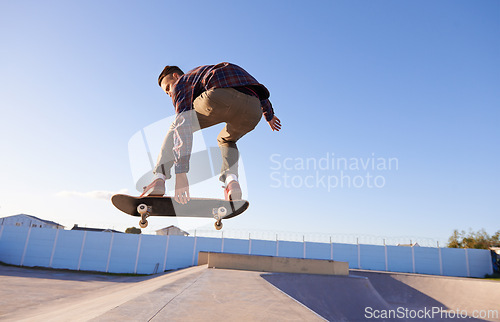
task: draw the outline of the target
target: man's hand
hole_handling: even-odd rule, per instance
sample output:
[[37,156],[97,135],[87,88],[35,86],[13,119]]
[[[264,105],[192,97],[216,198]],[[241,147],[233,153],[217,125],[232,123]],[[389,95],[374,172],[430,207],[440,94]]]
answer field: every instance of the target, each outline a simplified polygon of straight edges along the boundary
[[185,204],[190,200],[189,189],[189,184],[186,173],[179,173],[181,174],[176,174],[175,187],[175,193],[174,198],[178,203]]
[[273,131],[279,131],[281,128],[281,121],[275,116],[273,116],[272,120],[268,122],[270,126]]

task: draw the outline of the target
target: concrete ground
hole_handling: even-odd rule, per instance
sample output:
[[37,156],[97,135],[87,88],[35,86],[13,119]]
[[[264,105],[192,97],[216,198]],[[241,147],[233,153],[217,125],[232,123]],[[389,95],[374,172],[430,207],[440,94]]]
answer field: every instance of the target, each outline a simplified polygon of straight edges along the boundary
[[260,273],[243,271],[207,269],[205,265],[157,275],[153,277],[128,277],[10,267],[0,265],[0,320],[11,321],[141,321],[232,320],[249,320],[260,321],[273,320],[308,321],[323,320],[312,311],[283,293],[260,277]]
[[[360,321],[367,320],[367,314],[372,314],[372,320],[383,321],[420,321],[426,318],[396,317],[375,319],[375,315],[403,308],[410,314],[439,307],[467,312],[472,315],[474,310],[495,310],[500,313],[500,282],[461,278],[425,276],[412,274],[382,273],[352,270],[349,276],[330,276],[320,275],[254,272],[239,270],[209,269],[205,265],[153,276],[139,277],[117,276],[64,271],[21,268],[0,265],[0,321],[164,321],[230,320],[253,321]],[[500,321],[498,315],[480,319],[466,319],[472,321]],[[426,320],[455,321],[460,319],[439,319],[439,315],[431,319]]]

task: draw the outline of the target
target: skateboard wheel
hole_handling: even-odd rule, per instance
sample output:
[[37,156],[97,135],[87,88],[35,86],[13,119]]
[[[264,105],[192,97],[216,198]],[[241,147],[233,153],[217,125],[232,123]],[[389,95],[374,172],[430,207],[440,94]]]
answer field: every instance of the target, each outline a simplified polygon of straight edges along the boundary
[[142,215],[146,214],[148,209],[148,208],[146,204],[140,204],[137,208],[137,212]]
[[217,223],[216,221],[214,225],[216,229],[216,230],[220,230],[223,226],[222,222],[221,221],[217,221]]
[[139,221],[139,226],[142,228],[146,228],[148,226],[148,222],[146,219],[143,223],[143,221]]
[[218,210],[218,214],[220,217],[224,217],[226,215],[227,211],[225,207],[219,207]]

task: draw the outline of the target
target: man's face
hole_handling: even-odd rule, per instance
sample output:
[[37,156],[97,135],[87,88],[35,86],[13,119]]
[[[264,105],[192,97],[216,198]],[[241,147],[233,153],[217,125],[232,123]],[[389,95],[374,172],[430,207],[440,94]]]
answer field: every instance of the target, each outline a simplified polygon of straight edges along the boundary
[[161,82],[161,87],[167,95],[168,94],[171,98],[172,96],[172,90],[173,86],[177,81],[180,77],[177,73],[172,73],[174,74],[170,74],[164,77]]

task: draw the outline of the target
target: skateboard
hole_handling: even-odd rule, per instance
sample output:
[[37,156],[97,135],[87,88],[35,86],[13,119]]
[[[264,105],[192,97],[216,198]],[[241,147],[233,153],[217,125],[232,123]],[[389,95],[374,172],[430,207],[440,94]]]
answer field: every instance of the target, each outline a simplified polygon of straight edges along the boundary
[[187,204],[181,204],[176,202],[173,197],[163,196],[157,196],[137,197],[121,194],[117,194],[112,196],[111,200],[114,206],[123,212],[133,216],[141,217],[138,225],[142,228],[146,228],[148,224],[147,218],[151,216],[193,217],[212,218],[216,219],[215,228],[219,231],[222,227],[222,219],[228,219],[239,215],[245,211],[249,206],[249,202],[245,200],[226,201],[222,199],[204,198],[191,198]]

